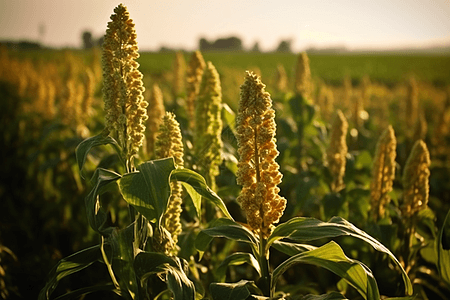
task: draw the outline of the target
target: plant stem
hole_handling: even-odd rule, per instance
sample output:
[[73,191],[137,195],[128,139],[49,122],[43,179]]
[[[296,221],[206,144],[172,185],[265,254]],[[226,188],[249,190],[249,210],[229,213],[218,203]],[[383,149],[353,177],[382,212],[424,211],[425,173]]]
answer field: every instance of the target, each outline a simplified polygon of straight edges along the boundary
[[271,275],[269,270],[268,251],[266,248],[267,242],[267,240],[263,237],[263,233],[261,231],[260,233],[259,258],[258,256],[258,258],[261,270],[261,277],[258,281],[258,285],[261,290],[262,291],[264,296],[268,297],[272,297],[271,279]]
[[120,290],[120,286],[116,278],[115,279],[114,271],[113,271],[111,263],[110,263],[104,250],[104,238],[102,235],[101,240],[101,250],[102,256],[107,267],[108,271],[109,274],[115,287]]

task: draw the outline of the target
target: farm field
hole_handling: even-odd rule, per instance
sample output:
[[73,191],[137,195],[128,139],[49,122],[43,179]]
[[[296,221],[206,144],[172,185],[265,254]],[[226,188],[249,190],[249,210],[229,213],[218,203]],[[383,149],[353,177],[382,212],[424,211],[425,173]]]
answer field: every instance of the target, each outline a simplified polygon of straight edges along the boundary
[[196,52],[139,52],[131,46],[125,52],[114,48],[116,36],[110,35],[103,49],[20,51],[0,47],[0,137],[1,141],[0,220],[0,297],[4,299],[355,299],[448,299],[450,289],[450,55],[260,53]]

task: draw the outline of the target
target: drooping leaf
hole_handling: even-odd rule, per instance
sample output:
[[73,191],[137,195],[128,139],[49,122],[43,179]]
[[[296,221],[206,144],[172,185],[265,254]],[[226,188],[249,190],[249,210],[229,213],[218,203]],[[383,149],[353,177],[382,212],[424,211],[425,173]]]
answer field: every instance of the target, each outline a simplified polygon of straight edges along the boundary
[[186,274],[187,267],[187,263],[176,257],[170,257],[161,253],[151,252],[140,252],[135,259],[134,266],[136,273],[140,278],[141,282],[145,282],[150,275],[165,273],[167,276],[167,282],[168,288],[172,291],[175,300],[185,300],[195,299],[195,288],[193,283],[189,279]]
[[181,168],[173,171],[171,175],[171,180],[175,180],[186,183],[193,187],[194,190],[204,198],[210,201],[216,205],[224,214],[228,218],[232,220],[233,219],[225,205],[220,197],[213,191],[208,187],[204,178],[199,174],[193,171],[188,169]]
[[295,255],[303,252],[313,250],[318,248],[316,247],[311,245],[305,244],[300,244],[288,242],[280,241],[275,241],[272,245],[273,247],[279,251],[284,253],[290,256],[294,256]]
[[173,157],[164,159],[149,161],[142,164],[138,167],[138,172],[129,173],[124,175],[119,181],[119,187],[124,199],[146,218],[150,221],[159,223],[166,211],[170,194],[170,189],[169,178],[171,173],[175,168]]
[[188,193],[195,208],[195,210],[197,217],[200,217],[201,215],[201,201],[202,197],[201,196],[192,186],[185,182],[180,182]]
[[249,288],[249,286],[255,285],[253,281],[242,280],[236,283],[211,283],[210,288],[210,292],[212,296],[213,300],[244,300],[251,295]]
[[277,240],[287,238],[298,242],[302,242],[348,235],[362,240],[368,243],[376,250],[387,254],[398,267],[401,271],[407,295],[412,295],[412,285],[405,271],[400,263],[390,250],[374,238],[341,217],[333,217],[327,223],[314,218],[297,217],[277,226],[269,238],[268,243],[269,246]]
[[222,106],[222,118],[229,127],[234,134],[235,132],[235,112],[225,103],[223,103]]
[[112,171],[100,168],[97,168],[92,178],[93,188],[90,193],[86,196],[85,200],[85,204],[88,221],[91,227],[97,232],[104,236],[111,234],[112,228],[106,226],[107,217],[107,213],[101,208],[98,200],[98,196],[104,193],[107,189],[110,184],[115,184],[117,180],[121,179],[121,175]]
[[229,219],[221,218],[214,221],[209,228],[202,230],[198,235],[195,242],[195,246],[200,253],[204,252],[212,240],[216,237],[224,237],[236,241],[248,243],[252,245],[257,246],[259,242],[257,237],[247,228]]
[[361,263],[346,257],[339,245],[333,241],[331,241],[323,246],[314,250],[307,251],[296,255],[283,262],[274,270],[272,280],[272,288],[275,289],[275,286],[278,279],[287,269],[298,263],[303,263],[315,265],[326,269],[343,278],[361,294],[365,299],[372,300],[379,300],[380,296],[378,290],[377,284],[371,271]]
[[221,282],[225,280],[227,267],[233,265],[241,265],[245,263],[247,263],[253,267],[258,273],[261,277],[261,272],[259,264],[255,257],[250,253],[237,252],[230,255],[226,258],[222,262],[216,270],[215,273],[217,279]]
[[331,293],[320,295],[307,295],[301,298],[303,300],[347,300],[347,298],[345,296],[338,292],[331,292]]
[[[98,135],[87,139],[86,139],[79,144],[76,149],[76,158],[79,169],[81,173],[82,173],[83,167],[85,163],[87,156],[90,150],[94,147],[111,144],[121,159],[121,149],[119,145],[115,139],[110,136],[106,136],[102,133]],[[83,174],[81,175],[84,179]]]
[[112,283],[107,283],[109,284],[98,285],[87,287],[82,288],[69,292],[58,297],[53,300],[61,300],[78,299],[82,299],[79,297],[84,296],[95,292],[104,291],[109,291],[119,293],[119,292]]
[[438,257],[438,263],[437,265],[439,273],[442,279],[450,286],[450,211],[449,211],[444,222],[441,230],[439,235],[439,239],[437,247]]
[[115,276],[118,281],[121,291],[122,296],[131,299],[137,299],[139,296],[139,284],[134,269],[134,249],[133,245],[134,237],[134,222],[126,228],[121,230],[115,229],[112,234],[108,239],[109,244],[112,246],[112,251],[113,255],[112,266]]
[[82,270],[88,267],[95,262],[102,259],[102,255],[100,249],[100,244],[89,248],[84,249],[69,256],[60,260],[53,269],[49,273],[47,282],[40,292],[38,300],[46,300],[50,299],[50,295],[56,288],[60,280],[67,276]]

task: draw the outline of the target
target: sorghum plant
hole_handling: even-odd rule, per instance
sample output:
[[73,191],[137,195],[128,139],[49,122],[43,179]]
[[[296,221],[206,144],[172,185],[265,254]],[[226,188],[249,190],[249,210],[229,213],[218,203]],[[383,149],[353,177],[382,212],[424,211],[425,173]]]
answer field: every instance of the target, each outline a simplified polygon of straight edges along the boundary
[[197,98],[200,89],[200,85],[202,78],[203,73],[206,65],[201,52],[197,50],[192,53],[188,66],[186,76],[186,96],[187,114],[190,120],[189,125],[192,129],[194,127],[195,107],[195,102]]
[[372,170],[372,179],[370,187],[371,193],[371,206],[372,218],[375,222],[379,219],[384,219],[386,212],[386,207],[389,203],[391,199],[389,194],[392,190],[393,186],[393,181],[395,178],[395,169],[396,147],[397,143],[394,131],[390,125],[383,133],[379,139],[376,148]]
[[337,114],[334,121],[331,129],[330,142],[327,152],[327,166],[332,177],[332,180],[330,184],[330,187],[333,192],[337,192],[344,188],[344,184],[343,179],[345,174],[346,160],[347,151],[348,151],[346,140],[348,125],[347,121],[342,111],[338,110]]
[[[229,219],[218,219],[207,229],[201,231],[196,240],[196,246],[202,255],[214,237],[222,237],[249,244],[251,249],[251,253],[240,252],[231,254],[220,265],[216,273],[219,281],[224,280],[227,266],[247,263],[255,269],[259,276],[258,281],[242,280],[236,283],[217,282],[210,285],[210,292],[213,299],[246,299],[253,294],[253,298],[264,299],[282,298],[287,295],[281,292],[276,293],[276,283],[287,269],[299,263],[311,264],[323,267],[340,276],[352,286],[366,299],[380,299],[378,287],[371,271],[360,262],[347,258],[338,244],[332,241],[320,247],[300,243],[326,238],[348,235],[361,239],[373,246],[376,250],[388,254],[401,271],[405,286],[405,291],[409,296],[412,292],[412,286],[403,268],[390,251],[375,239],[340,217],[334,217],[328,222],[323,222],[313,218],[296,217],[276,226],[285,209],[286,199],[280,196],[278,186],[282,177],[275,159],[278,154],[275,136],[276,125],[274,121],[275,114],[270,96],[265,90],[265,86],[255,74],[248,72],[241,88],[239,107],[236,124],[239,157],[237,183],[243,187],[237,199],[247,218],[247,224],[241,224]],[[269,264],[270,250],[272,246],[290,257],[273,269]]]

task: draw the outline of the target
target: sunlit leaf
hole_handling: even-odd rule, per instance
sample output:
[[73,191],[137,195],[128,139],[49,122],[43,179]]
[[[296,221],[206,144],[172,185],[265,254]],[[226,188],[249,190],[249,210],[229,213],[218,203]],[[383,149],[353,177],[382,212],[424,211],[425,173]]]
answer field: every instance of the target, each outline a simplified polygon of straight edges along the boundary
[[359,262],[348,258],[344,253],[337,243],[332,241],[327,244],[319,248],[301,253],[294,256],[285,261],[281,264],[273,271],[272,282],[272,288],[275,289],[275,286],[278,279],[287,269],[298,263],[303,263],[315,265],[326,269],[343,278],[361,294],[365,299],[374,300],[379,300],[380,296],[378,290],[377,284],[370,270]]
[[46,300],[50,299],[50,296],[57,286],[60,280],[67,276],[82,270],[88,267],[93,264],[93,263],[102,259],[102,256],[99,244],[90,248],[84,249],[69,256],[60,260],[53,269],[49,273],[47,282],[40,292],[38,300]]
[[438,245],[437,249],[438,253],[438,263],[437,265],[439,273],[441,277],[446,283],[450,285],[450,210],[447,215],[442,228],[440,232]]
[[253,281],[242,280],[236,283],[212,283],[210,286],[210,291],[213,300],[244,300],[251,295],[249,288],[249,286],[254,285]]
[[98,135],[87,139],[86,139],[79,144],[76,149],[76,157],[78,166],[82,176],[84,179],[82,171],[88,154],[91,149],[98,146],[111,144],[119,155],[121,159],[121,150],[119,145],[115,139],[110,136],[106,136],[102,133]]
[[241,265],[245,263],[246,263],[252,266],[258,273],[261,277],[261,272],[259,264],[255,257],[252,254],[248,253],[238,252],[230,255],[226,258],[222,262],[216,270],[215,273],[217,279],[218,277],[218,281],[224,281],[226,276],[226,271],[228,266],[237,265]]
[[330,238],[348,235],[362,240],[368,243],[376,250],[387,254],[399,268],[402,272],[402,276],[405,286],[405,290],[408,295],[412,295],[412,285],[405,271],[400,263],[390,250],[374,238],[369,235],[341,217],[334,217],[327,222],[325,222],[312,218],[297,217],[277,226],[267,241],[269,246],[275,241],[281,239],[286,238],[300,242],[304,242],[326,238]]

